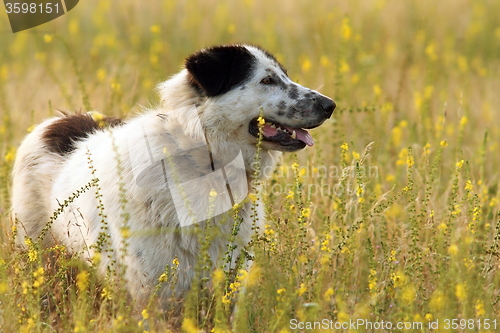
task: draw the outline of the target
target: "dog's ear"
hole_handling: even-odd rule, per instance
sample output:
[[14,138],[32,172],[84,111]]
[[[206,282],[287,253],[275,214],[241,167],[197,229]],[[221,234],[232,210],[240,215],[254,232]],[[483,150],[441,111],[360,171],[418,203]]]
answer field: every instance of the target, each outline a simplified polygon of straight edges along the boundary
[[218,46],[202,50],[190,56],[186,59],[185,66],[189,72],[189,80],[191,84],[205,92],[207,96],[211,97],[223,94],[242,83],[248,78],[256,60],[246,47],[234,45],[228,46]]

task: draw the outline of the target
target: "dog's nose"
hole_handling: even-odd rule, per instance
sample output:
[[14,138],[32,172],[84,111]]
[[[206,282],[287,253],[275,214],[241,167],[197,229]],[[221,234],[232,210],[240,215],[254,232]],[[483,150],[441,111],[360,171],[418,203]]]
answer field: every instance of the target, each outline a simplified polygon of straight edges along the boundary
[[326,114],[328,118],[330,118],[336,106],[335,102],[331,99],[327,97],[321,97],[321,100],[320,98],[319,103],[321,107]]

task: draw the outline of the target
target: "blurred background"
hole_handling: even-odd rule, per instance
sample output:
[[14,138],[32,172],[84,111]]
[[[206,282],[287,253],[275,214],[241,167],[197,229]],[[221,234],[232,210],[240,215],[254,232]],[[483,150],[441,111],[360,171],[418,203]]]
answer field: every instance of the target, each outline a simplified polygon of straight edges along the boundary
[[[273,239],[275,259],[260,262],[269,274],[267,289],[272,296],[282,288],[306,288],[299,301],[294,298],[287,306],[298,311],[304,301],[317,302],[323,307],[315,314],[326,317],[328,305],[323,306],[323,292],[337,295],[332,314],[348,316],[382,314],[380,318],[434,318],[438,315],[450,317],[499,316],[499,277],[493,268],[498,267],[500,230],[498,223],[500,147],[500,0],[310,0],[178,1],[86,0],[62,17],[35,28],[12,35],[6,14],[0,14],[0,215],[7,222],[9,203],[9,177],[18,144],[35,124],[61,110],[78,111],[98,110],[108,115],[129,117],[158,102],[154,86],[181,70],[185,57],[203,47],[226,43],[255,43],[271,51],[287,69],[292,79],[333,98],[338,106],[331,121],[312,131],[316,147],[284,157],[283,168],[296,160],[309,167],[353,166],[376,167],[376,174],[362,174],[360,170],[343,178],[338,175],[311,176],[307,168],[301,179],[277,176],[271,184],[301,183],[304,192],[269,194],[269,239]],[[307,219],[308,258],[319,258],[317,253],[326,253],[337,261],[327,270],[317,262],[304,262],[296,251],[293,230],[300,230]],[[312,193],[310,184],[333,187],[341,182],[352,190],[341,193]],[[247,310],[262,320],[262,327],[285,327],[257,310]],[[308,266],[311,279],[290,269],[295,264]],[[285,201],[298,195],[303,196],[299,204]],[[253,298],[255,308],[262,305],[259,296]],[[371,143],[369,154],[363,155],[364,149]],[[276,262],[288,257],[286,266]],[[284,229],[283,220],[291,222]]]

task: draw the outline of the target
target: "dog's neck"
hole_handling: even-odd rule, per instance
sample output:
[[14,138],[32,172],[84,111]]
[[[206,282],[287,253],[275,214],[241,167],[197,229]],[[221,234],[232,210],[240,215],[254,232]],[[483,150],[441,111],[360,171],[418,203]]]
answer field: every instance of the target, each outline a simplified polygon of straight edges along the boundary
[[[229,140],[226,133],[209,131],[200,123],[205,107],[210,107],[207,103],[208,99],[196,93],[190,85],[188,81],[188,74],[186,68],[165,82],[159,84],[157,88],[161,98],[161,110],[184,124],[184,127],[193,131],[185,134],[197,137],[203,136],[211,143],[210,148],[214,154],[222,154],[224,149],[234,143],[233,139]],[[252,157],[244,159],[247,176],[249,182],[254,179],[264,180],[270,174],[281,157],[282,153],[278,151],[273,151],[261,149],[258,158],[256,158],[257,150],[257,146],[240,145],[249,151],[242,152],[244,157]],[[260,167],[256,167],[255,161],[259,163]]]
[[196,93],[190,85],[188,81],[188,74],[186,68],[166,81],[161,83],[157,87],[157,91],[161,98],[161,107],[167,111],[171,111],[185,108],[198,107],[207,99],[196,94]]

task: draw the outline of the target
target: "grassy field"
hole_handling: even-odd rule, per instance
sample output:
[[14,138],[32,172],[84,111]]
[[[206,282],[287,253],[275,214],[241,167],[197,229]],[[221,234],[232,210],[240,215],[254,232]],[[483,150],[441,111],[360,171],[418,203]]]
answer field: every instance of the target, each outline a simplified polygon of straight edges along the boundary
[[[68,14],[42,26],[16,34],[8,33],[7,14],[0,14],[0,40],[0,297],[0,332],[268,332],[321,331],[394,332],[495,332],[500,330],[500,218],[499,214],[500,118],[500,1],[486,0],[340,0],[290,1],[258,0],[232,1],[118,1],[83,1]],[[264,195],[268,216],[265,233],[254,241],[255,264],[248,272],[243,270],[230,286],[221,270],[214,271],[214,287],[191,295],[181,315],[159,311],[152,305],[134,316],[117,282],[97,283],[95,270],[66,255],[61,247],[21,254],[13,252],[9,211],[10,174],[17,147],[31,127],[60,110],[97,110],[113,116],[132,116],[145,106],[157,103],[154,86],[179,70],[185,56],[202,47],[233,42],[258,44],[271,51],[287,67],[292,79],[334,98],[338,106],[332,119],[313,132],[316,146],[286,157],[269,182]],[[307,326],[324,319],[332,322],[324,330]],[[42,264],[42,257],[56,253],[56,264]],[[238,310],[232,314],[230,304],[236,303]],[[339,325],[356,322],[358,326]]]

